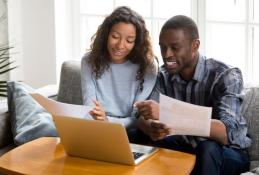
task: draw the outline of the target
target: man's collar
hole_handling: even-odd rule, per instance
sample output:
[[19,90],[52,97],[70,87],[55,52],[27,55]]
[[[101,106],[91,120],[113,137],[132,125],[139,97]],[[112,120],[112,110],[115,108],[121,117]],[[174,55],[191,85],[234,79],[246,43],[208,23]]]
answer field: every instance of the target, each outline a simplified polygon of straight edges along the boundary
[[198,62],[196,66],[195,71],[193,78],[193,80],[195,80],[199,82],[201,82],[205,74],[205,57],[203,55],[199,54]]

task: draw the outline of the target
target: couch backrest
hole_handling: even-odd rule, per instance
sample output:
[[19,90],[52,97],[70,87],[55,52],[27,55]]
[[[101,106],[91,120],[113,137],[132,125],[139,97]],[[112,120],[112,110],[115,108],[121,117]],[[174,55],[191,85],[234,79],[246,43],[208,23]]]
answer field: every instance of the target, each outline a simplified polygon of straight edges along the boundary
[[81,65],[80,61],[70,60],[63,62],[61,69],[60,81],[58,93],[57,100],[61,102],[73,104],[82,104],[82,99],[81,80]]
[[259,160],[259,86],[254,86],[249,85],[251,86],[246,86],[244,90],[245,94],[244,103],[242,110],[242,112],[246,120],[248,127],[248,132],[252,139],[252,145],[249,149],[250,155],[251,160]]

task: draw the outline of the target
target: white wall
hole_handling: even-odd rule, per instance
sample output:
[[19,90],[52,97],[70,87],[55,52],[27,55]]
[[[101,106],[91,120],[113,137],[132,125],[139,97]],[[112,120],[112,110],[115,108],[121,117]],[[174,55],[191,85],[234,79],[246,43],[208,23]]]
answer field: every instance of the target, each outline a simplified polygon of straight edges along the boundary
[[[4,0],[0,0],[0,45],[2,46],[8,44],[8,28],[7,13],[7,9],[6,5],[7,6],[5,1]],[[7,73],[0,75],[0,80],[4,80],[8,79],[8,73]]]
[[55,0],[9,0],[8,3],[9,41],[16,49],[16,53],[11,55],[17,62],[19,68],[11,73],[10,80],[21,80],[33,87],[36,88],[49,84],[57,83],[56,66],[56,58],[55,27]]
[[73,59],[74,59],[73,48],[73,35],[72,37],[73,31],[73,26],[72,21],[73,15],[71,7],[72,7],[72,2],[70,1],[78,1],[76,0],[55,0],[55,27],[56,53],[56,62],[57,68],[56,72],[57,80],[59,81],[60,72],[62,63],[66,60]]
[[1,18],[0,25],[0,44],[3,45],[8,43],[8,28],[7,23],[8,25],[7,20],[7,9],[6,4],[4,0],[0,0],[0,20]]

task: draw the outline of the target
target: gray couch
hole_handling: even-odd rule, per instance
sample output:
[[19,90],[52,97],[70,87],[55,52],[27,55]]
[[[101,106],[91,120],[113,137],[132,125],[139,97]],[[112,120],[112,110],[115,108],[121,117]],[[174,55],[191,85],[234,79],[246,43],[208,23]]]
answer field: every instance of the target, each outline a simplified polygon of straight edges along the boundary
[[[245,102],[243,108],[243,113],[247,121],[250,135],[253,140],[252,146],[249,150],[251,159],[251,169],[259,165],[259,86],[246,86],[245,91]],[[74,104],[82,104],[81,92],[80,71],[80,61],[67,61],[63,63],[62,67],[59,87],[57,95],[57,100],[61,102],[69,103]],[[0,154],[1,154],[14,147],[13,145],[12,136],[10,128],[10,124],[9,117],[7,110],[7,105],[4,103],[2,103],[0,109]]]

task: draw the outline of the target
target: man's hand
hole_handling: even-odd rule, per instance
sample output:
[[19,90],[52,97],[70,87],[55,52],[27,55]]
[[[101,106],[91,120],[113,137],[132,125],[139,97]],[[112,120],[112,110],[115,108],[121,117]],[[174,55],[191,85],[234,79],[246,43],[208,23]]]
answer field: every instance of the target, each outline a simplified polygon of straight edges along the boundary
[[138,120],[138,126],[140,130],[149,136],[150,136],[151,139],[155,141],[160,140],[167,136],[169,134],[170,130],[166,125],[161,123],[157,120],[150,119],[146,120],[143,116],[140,116]]
[[141,116],[143,116],[146,120],[151,119],[155,120],[159,120],[159,105],[156,101],[152,100],[145,100],[147,101],[136,102],[134,105],[138,110]]
[[101,104],[101,103],[96,100],[93,100],[93,102],[95,105],[95,107],[89,112],[92,117],[96,120],[104,121],[108,121],[108,119],[104,110]]
[[160,140],[164,138],[168,135],[169,135],[170,131],[170,130],[165,124],[161,123],[157,120],[154,120],[150,123],[151,127],[151,131],[150,136],[153,141],[155,141]]

